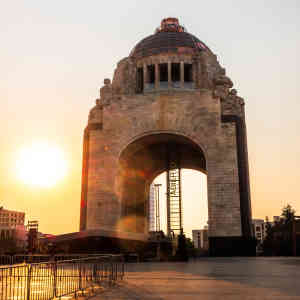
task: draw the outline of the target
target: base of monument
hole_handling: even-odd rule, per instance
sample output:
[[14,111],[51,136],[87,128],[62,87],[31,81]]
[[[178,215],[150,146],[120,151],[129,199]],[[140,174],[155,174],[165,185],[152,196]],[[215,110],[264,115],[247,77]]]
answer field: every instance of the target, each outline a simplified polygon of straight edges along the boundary
[[61,253],[132,253],[134,252],[139,253],[143,251],[147,243],[147,235],[134,233],[122,232],[106,230],[87,230],[85,231],[77,232],[59,235],[56,236],[49,241],[53,244],[56,252]]
[[233,236],[235,237],[209,237],[209,252],[210,256],[256,256],[256,242],[255,238],[251,237],[239,237]]

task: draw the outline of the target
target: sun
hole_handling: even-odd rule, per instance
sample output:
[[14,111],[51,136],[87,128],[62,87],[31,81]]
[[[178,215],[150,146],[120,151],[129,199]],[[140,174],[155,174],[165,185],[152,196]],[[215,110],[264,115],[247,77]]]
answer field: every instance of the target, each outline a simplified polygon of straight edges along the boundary
[[63,179],[67,172],[67,162],[61,149],[55,145],[52,145],[46,142],[35,142],[28,146],[24,147],[19,150],[16,164],[18,176],[20,180],[26,184],[31,185],[43,187],[50,187],[54,185]]

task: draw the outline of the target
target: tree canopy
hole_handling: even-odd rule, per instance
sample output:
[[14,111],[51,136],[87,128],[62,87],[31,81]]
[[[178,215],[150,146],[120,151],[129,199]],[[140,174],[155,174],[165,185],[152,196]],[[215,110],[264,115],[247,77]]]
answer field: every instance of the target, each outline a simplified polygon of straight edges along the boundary
[[282,212],[281,215],[283,219],[285,224],[289,223],[294,219],[295,213],[296,211],[294,210],[290,204],[288,204],[282,208]]

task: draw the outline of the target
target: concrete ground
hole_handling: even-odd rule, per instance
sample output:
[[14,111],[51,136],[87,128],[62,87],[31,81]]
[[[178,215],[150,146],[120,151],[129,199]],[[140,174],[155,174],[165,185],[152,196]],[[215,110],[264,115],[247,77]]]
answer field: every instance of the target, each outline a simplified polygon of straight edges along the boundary
[[259,258],[204,258],[186,263],[141,263],[127,264],[126,274],[123,282],[110,289],[107,289],[91,299],[96,300],[160,300],[166,299],[179,300],[192,300],[196,299],[207,300],[226,299],[235,300],[247,300],[282,299],[286,300],[293,299],[300,299],[300,258],[285,258],[281,257],[271,258]]

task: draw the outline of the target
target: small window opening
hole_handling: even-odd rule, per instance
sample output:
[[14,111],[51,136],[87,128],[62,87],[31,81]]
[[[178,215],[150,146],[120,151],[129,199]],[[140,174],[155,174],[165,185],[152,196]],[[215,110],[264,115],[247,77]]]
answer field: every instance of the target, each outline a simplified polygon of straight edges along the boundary
[[184,81],[187,82],[191,82],[193,81],[192,70],[192,64],[184,64]]
[[168,80],[168,64],[166,63],[162,63],[164,64],[159,64],[160,77],[160,81],[163,82],[167,82]]
[[155,82],[155,66],[153,65],[148,65],[147,68],[148,79],[147,82],[151,84],[154,84]]
[[176,82],[180,81],[180,64],[178,63],[172,63],[171,66],[171,78],[172,82]]
[[137,68],[137,93],[142,93],[144,88],[144,79],[143,68]]

